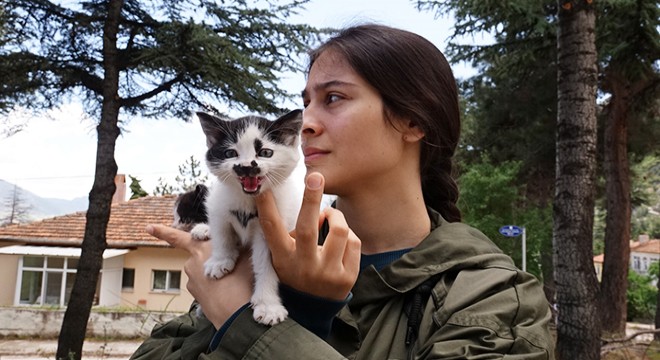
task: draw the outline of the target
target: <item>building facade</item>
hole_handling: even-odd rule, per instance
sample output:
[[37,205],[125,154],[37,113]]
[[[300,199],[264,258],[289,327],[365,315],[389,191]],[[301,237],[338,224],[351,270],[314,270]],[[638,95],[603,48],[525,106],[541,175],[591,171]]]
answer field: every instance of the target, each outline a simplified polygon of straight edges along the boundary
[[[648,235],[640,235],[636,241],[630,241],[630,258],[629,263],[630,269],[641,275],[647,275],[651,264],[660,261],[660,239],[650,239]],[[599,281],[602,279],[602,272],[604,259],[604,255],[601,254],[593,257],[595,270]]]
[[[188,256],[183,250],[175,249],[165,242],[150,236],[144,230],[147,224],[172,224],[175,195],[164,196],[150,196],[128,201],[121,198],[113,203],[106,236],[107,248],[103,255],[103,265],[96,288],[95,305],[100,307],[184,312],[188,310],[193,299],[186,289],[187,278],[182,268]],[[29,223],[0,227],[0,274],[4,274],[0,286],[0,306],[41,307],[66,307],[76,275],[85,225],[85,211]]]

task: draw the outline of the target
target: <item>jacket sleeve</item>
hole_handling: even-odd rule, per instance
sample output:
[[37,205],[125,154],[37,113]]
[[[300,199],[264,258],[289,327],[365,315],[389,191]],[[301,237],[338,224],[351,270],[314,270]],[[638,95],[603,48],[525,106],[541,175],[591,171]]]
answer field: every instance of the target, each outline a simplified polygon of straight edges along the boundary
[[200,355],[200,359],[242,359],[249,360],[270,359],[274,360],[283,359],[344,359],[344,357],[323,340],[289,318],[274,326],[265,326],[254,321],[252,309],[248,308],[237,316],[229,327],[214,352]]
[[269,359],[273,360],[284,359],[344,359],[344,357],[323,340],[306,329],[290,318],[281,323],[274,326],[265,326],[254,321],[252,309],[248,308],[238,314],[222,337],[218,345],[214,351],[208,352],[209,346],[216,330],[212,324],[205,318],[197,318],[194,306],[189,313],[180,316],[154,328],[149,338],[145,340],[130,358],[136,360],[165,359],[171,360],[178,359],[206,359],[210,360],[219,359],[256,359]]
[[420,329],[420,342],[416,354],[418,359],[440,358],[447,359],[471,359],[497,357],[508,355],[512,359],[534,359],[545,360],[554,359],[554,341],[548,329],[550,314],[549,308],[540,284],[532,275],[511,269],[495,268],[461,271],[453,276],[444,277],[434,288],[434,299],[441,299],[435,310],[429,306],[423,323],[430,325]]
[[196,359],[199,354],[206,351],[215,332],[213,325],[205,318],[196,316],[196,305],[194,304],[189,312],[158,326],[154,328],[149,338],[143,342],[130,359],[140,360],[157,359]]

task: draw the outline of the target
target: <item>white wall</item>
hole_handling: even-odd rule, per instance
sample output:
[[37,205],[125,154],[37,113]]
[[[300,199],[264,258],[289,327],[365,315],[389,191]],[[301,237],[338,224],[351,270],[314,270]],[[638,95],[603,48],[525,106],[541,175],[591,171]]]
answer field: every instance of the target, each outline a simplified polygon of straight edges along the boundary
[[122,271],[124,263],[124,256],[118,256],[107,259],[104,258],[101,278],[101,282],[99,298],[99,306],[118,306],[121,302],[121,297]]
[[[140,312],[91,312],[87,328],[87,337],[110,338],[116,339],[145,337],[149,335],[154,326],[167,321],[179,315],[178,313]],[[65,310],[53,310],[18,308],[0,308],[0,337],[52,338],[56,338],[60,331]]]

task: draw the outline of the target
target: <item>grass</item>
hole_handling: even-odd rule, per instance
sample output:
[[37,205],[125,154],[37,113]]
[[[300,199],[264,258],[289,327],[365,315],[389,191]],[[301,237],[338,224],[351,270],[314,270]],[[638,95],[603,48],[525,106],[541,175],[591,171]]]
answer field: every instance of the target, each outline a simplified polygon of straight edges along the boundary
[[660,360],[660,341],[657,340],[650,343],[646,342],[631,342],[608,345],[601,350],[601,360],[656,360]]

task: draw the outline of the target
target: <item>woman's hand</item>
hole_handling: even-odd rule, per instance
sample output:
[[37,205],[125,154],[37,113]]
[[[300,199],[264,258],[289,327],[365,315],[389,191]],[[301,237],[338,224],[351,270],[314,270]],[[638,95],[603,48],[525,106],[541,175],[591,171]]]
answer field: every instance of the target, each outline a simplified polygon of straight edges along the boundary
[[184,270],[188,278],[187,289],[200,304],[205,315],[214,325],[218,330],[229,317],[242,306],[249,302],[252,294],[253,275],[249,252],[241,253],[233,271],[217,281],[204,275],[204,262],[209,258],[211,251],[211,242],[194,240],[189,233],[163,225],[150,225],[145,229],[149,234],[167,242],[174,247],[185,251],[190,255],[184,266]]
[[[272,193],[267,192],[257,197],[259,220],[271,252],[273,266],[281,282],[297,290],[311,295],[334,300],[343,300],[347,297],[357,278],[359,271],[361,242],[348,226],[342,213],[335,209],[327,208],[321,212],[319,211],[324,185],[324,177],[319,173],[311,173],[306,178],[306,187],[301,208],[294,231],[288,232],[278,212]],[[329,225],[329,233],[322,246],[317,245],[319,229],[326,219]]]

